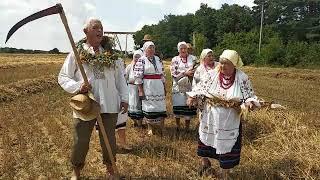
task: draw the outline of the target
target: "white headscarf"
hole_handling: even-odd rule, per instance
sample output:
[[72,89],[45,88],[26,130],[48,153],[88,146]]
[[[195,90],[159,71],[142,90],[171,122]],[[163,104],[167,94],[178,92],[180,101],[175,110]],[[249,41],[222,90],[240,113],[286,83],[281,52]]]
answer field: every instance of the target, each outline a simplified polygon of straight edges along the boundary
[[180,47],[183,45],[187,46],[187,43],[184,41],[180,42],[179,42],[177,46],[178,52],[180,52]]
[[200,56],[200,63],[203,63],[204,58],[206,57],[208,53],[213,52],[211,49],[203,49]]
[[134,51],[133,56],[133,60],[136,54],[137,55],[143,56],[143,53],[139,50],[135,50],[137,51]]
[[238,53],[234,50],[224,50],[222,54],[221,53],[220,58],[224,58],[227,59],[232,62],[235,67],[238,68],[242,67],[243,65],[242,59],[241,58]]
[[148,41],[144,43],[143,48],[144,54],[146,54],[146,49],[150,47],[148,46],[155,46],[153,42],[152,41]]

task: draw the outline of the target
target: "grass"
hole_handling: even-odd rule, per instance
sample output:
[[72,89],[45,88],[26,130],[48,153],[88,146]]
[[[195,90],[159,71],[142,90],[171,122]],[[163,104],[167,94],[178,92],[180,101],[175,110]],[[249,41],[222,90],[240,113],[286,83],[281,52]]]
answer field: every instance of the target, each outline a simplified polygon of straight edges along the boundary
[[[267,100],[274,100],[286,106],[288,110],[274,111],[268,111],[264,109],[251,113],[247,120],[243,122],[244,138],[240,166],[234,168],[231,174],[231,179],[320,179],[320,124],[319,120],[320,96],[318,92],[320,88],[319,70],[314,70],[244,67],[243,69],[251,78],[257,95]],[[44,63],[42,72],[48,72],[48,74],[35,76],[19,76],[19,72],[11,78],[10,82],[0,81],[0,96],[4,94],[1,88],[16,94],[10,101],[0,102],[0,161],[6,163],[0,163],[0,179],[63,179],[69,177],[71,169],[69,163],[72,141],[72,117],[68,102],[70,96],[57,86],[55,77],[59,70],[60,66],[53,67]],[[146,131],[133,128],[130,120],[127,128],[128,140],[134,148],[130,154],[117,154],[117,164],[122,175],[134,179],[201,179],[197,174],[199,159],[196,154],[197,132],[195,119],[192,123],[192,131],[176,133],[174,120],[170,117],[166,121],[164,137],[155,136],[150,138],[145,136]],[[101,152],[97,133],[93,132],[86,165],[83,171],[83,179],[101,179],[105,171],[101,157]],[[31,56],[26,54],[26,58],[35,63],[44,59],[50,62],[61,62],[62,57],[43,55]],[[167,111],[172,114],[171,101],[171,82],[166,61],[167,79]],[[10,67],[10,58],[17,58],[6,55],[0,57],[0,68],[3,61]],[[30,67],[26,72],[20,71],[26,74],[33,69],[27,64],[21,64],[21,60],[13,60],[20,63],[19,68]],[[18,55],[19,59],[23,59],[24,55]],[[28,91],[35,88],[35,91]],[[214,167],[218,166],[215,162]]]

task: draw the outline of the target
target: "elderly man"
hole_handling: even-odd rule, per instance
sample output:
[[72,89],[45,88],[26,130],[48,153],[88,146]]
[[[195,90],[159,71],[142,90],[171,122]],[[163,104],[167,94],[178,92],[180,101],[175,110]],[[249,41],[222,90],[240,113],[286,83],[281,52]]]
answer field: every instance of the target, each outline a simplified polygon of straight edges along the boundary
[[[117,115],[120,110],[127,111],[128,105],[128,89],[120,63],[122,62],[117,59],[113,59],[106,55],[101,43],[103,38],[103,27],[101,21],[97,19],[91,18],[86,22],[83,30],[86,36],[85,42],[78,44],[78,48],[84,69],[89,81],[89,85],[85,84],[81,75],[73,53],[70,53],[66,58],[58,77],[58,81],[62,88],[66,91],[74,94],[85,93],[89,91],[93,93],[95,99],[101,106],[100,112],[105,129],[103,129],[106,133],[109,140],[113,155],[115,156],[116,149],[115,130],[117,119]],[[71,162],[73,167],[73,172],[72,179],[78,179],[80,176],[80,172],[84,165],[86,156],[89,148],[89,143],[92,131],[96,122],[96,119],[88,120],[85,121],[74,111],[73,115],[74,119],[74,144],[72,148]],[[107,177],[113,177],[114,174],[111,163],[112,159],[109,156],[101,132],[99,132],[100,144],[102,148],[103,162],[106,166],[107,172]],[[97,55],[99,55],[99,61],[97,61]]]

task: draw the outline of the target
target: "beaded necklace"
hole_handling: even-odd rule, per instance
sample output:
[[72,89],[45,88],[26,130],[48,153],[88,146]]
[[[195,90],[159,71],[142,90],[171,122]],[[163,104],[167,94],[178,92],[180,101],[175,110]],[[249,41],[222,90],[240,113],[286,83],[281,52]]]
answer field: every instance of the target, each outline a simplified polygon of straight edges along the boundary
[[229,89],[233,84],[235,80],[236,71],[234,71],[234,72],[231,76],[227,76],[221,72],[219,73],[220,87],[221,87],[226,90],[227,89]]

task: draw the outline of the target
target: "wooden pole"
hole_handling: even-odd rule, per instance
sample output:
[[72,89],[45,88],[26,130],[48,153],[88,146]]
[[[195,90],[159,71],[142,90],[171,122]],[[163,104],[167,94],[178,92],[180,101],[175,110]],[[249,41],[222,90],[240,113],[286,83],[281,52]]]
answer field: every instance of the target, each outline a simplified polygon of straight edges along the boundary
[[192,38],[193,42],[193,47],[195,50],[196,45],[195,32],[193,32],[193,40]]
[[259,56],[261,52],[261,48],[262,34],[263,20],[264,12],[264,4],[262,4],[261,19],[260,30],[259,45]]
[[125,49],[125,57],[127,57],[127,41],[128,35],[126,33],[126,37],[125,44],[126,42]]
[[121,52],[121,55],[123,55],[123,53],[120,41],[117,34],[115,34],[115,38],[117,42]]
[[[64,11],[61,4],[56,4],[62,7],[62,11],[63,12],[59,13],[62,21],[66,30],[67,34],[73,50],[74,54],[76,58],[77,63],[85,84],[89,85],[89,83],[83,67],[75,44],[70,29],[68,25],[67,19],[65,15]],[[105,143],[108,153],[109,156],[111,160],[112,166],[113,169],[115,174],[118,175],[118,170],[116,166],[115,160],[113,155],[109,141],[106,133],[105,130],[100,113],[97,116],[97,121]]]

